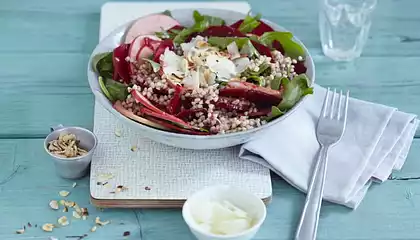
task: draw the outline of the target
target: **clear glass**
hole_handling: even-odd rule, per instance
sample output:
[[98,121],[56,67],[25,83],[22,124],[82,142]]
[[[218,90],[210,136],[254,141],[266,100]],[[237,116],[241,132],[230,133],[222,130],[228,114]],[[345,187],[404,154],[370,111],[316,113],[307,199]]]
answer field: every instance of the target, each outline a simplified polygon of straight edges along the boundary
[[322,48],[325,55],[337,61],[350,61],[360,56],[367,40],[371,24],[371,16],[372,12],[376,6],[378,0],[320,0],[319,26]]

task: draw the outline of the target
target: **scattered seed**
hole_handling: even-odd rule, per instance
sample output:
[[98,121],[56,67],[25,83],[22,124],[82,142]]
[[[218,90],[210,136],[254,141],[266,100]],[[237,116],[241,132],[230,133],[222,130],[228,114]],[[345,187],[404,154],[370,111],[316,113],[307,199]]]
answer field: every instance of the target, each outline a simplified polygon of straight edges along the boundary
[[131,149],[132,152],[135,152],[137,150],[137,146],[132,146]]
[[59,209],[58,202],[55,200],[51,200],[53,201],[50,201],[49,205],[52,209],[57,210]]
[[127,190],[128,188],[124,186],[120,185],[118,185],[116,191],[117,192],[119,192]]
[[148,185],[147,187],[146,185],[145,190],[150,191],[151,189]]
[[81,217],[81,216],[78,212],[74,211],[73,211],[72,215],[74,215],[72,216],[78,219],[82,218]]
[[71,201],[65,201],[64,204],[66,207],[73,207],[77,204],[75,202]]
[[27,223],[28,227],[32,227],[32,224],[29,222]]
[[70,193],[71,192],[63,190],[59,192],[59,195],[63,197],[67,197]]
[[72,188],[74,188],[78,185],[77,184],[75,181],[72,185]]
[[125,231],[123,234],[123,236],[129,236],[130,234],[130,232],[129,231]]
[[89,214],[88,209],[86,208],[81,208],[82,217],[83,216],[88,216]]
[[47,223],[43,225],[42,228],[44,231],[48,232],[52,232],[54,227],[55,227],[54,225],[50,223]]
[[20,229],[16,231],[16,234],[23,234],[25,231],[25,229]]
[[120,129],[115,129],[114,134],[115,132],[115,136],[120,137],[121,137],[122,134]]
[[63,209],[63,212],[68,212],[68,207],[66,205]]
[[110,221],[106,221],[102,222],[99,217],[96,217],[95,222],[97,224],[101,226],[104,226],[110,223]]
[[66,216],[63,216],[58,219],[58,223],[62,226],[65,226],[69,225],[69,222]]
[[93,232],[95,232],[97,228],[96,226],[93,226],[90,231]]
[[36,223],[34,227],[37,228],[38,225]]

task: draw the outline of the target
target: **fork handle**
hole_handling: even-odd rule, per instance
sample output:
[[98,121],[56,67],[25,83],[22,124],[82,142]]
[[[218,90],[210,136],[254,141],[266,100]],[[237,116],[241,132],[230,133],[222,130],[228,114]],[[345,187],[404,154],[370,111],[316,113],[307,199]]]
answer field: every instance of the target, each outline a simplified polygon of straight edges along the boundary
[[329,147],[322,146],[319,153],[318,159],[314,168],[307,195],[305,203],[299,223],[295,236],[295,240],[315,240],[316,238],[319,216],[322,203],[322,199],[326,174],[327,167],[328,153]]

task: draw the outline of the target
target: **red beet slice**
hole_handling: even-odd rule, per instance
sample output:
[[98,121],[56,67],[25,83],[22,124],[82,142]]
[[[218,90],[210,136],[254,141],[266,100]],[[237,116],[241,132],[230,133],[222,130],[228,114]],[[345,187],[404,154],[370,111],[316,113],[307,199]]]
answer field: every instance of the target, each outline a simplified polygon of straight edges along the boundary
[[161,41],[160,45],[157,48],[154,53],[154,56],[153,61],[154,61],[158,63],[160,62],[160,56],[165,52],[166,48],[170,48],[168,49],[172,51],[174,50],[174,45],[172,40],[170,39],[166,39],[162,41]]
[[181,97],[182,89],[183,89],[180,85],[176,85],[175,87],[175,91],[173,96],[169,102],[167,109],[168,112],[173,115],[179,113],[179,112],[181,108]]
[[273,62],[274,60],[271,53],[270,49],[266,46],[257,42],[251,40],[252,43],[256,50],[262,55],[264,55],[271,58],[272,60]]
[[229,26],[223,25],[221,26],[211,26],[204,31],[200,34],[198,35],[205,36],[225,37],[245,37],[245,34],[242,33],[238,30]]
[[231,81],[223,88],[219,90],[219,95],[222,96],[241,98],[244,98],[254,103],[262,105],[277,105],[282,99],[280,91],[270,89],[258,86],[251,83],[245,82],[235,81]]
[[151,111],[161,114],[164,114],[164,112],[152,104],[149,100],[136,90],[134,89],[132,89],[130,93],[135,100],[137,102],[143,105],[143,106]]
[[129,64],[125,59],[129,54],[130,44],[122,44],[113,50],[113,57],[114,75],[113,73],[114,80],[120,80],[117,78],[121,78],[126,83],[130,82],[129,65]]
[[294,67],[295,73],[299,74],[306,73],[307,69],[305,66],[303,61],[299,61],[298,63],[294,64],[295,68]]
[[224,109],[228,111],[236,111],[243,112],[248,111],[251,106],[251,103],[248,101],[244,101],[242,100],[237,103],[236,103],[238,99],[236,98],[223,97],[219,97],[218,101],[215,104],[216,109]]
[[[256,35],[259,36],[263,35],[265,32],[269,32],[274,31],[274,29],[265,23],[263,21],[259,20],[260,24],[249,33],[251,33]],[[239,20],[236,22],[229,26],[236,29],[239,29],[240,25],[242,24],[243,20]]]
[[168,130],[169,129],[161,125],[136,115],[132,112],[128,110],[123,107],[120,101],[116,101],[113,106],[117,111],[128,118],[129,118],[137,122],[153,127],[164,130]]
[[193,135],[210,135],[210,133],[209,132],[197,131],[189,129],[186,129],[172,124],[156,118],[152,117],[148,117],[149,120],[150,118],[150,121],[158,123],[158,124],[163,126],[168,129],[172,130],[176,132],[181,133]]
[[197,109],[185,109],[178,113],[176,116],[177,117],[184,120],[187,120],[191,118],[195,117],[195,114],[200,112],[205,113],[207,113],[207,109],[203,108],[199,108]]

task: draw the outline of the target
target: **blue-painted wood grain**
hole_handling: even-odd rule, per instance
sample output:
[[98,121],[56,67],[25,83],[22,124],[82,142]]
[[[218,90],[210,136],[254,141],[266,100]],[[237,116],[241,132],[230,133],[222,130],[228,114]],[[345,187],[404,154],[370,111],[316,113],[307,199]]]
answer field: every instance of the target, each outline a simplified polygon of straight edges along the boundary
[[[180,210],[106,210],[102,212],[89,205],[89,191],[87,179],[79,180],[77,188],[71,189],[72,182],[55,177],[51,161],[42,149],[42,139],[48,132],[50,126],[60,123],[93,128],[93,97],[89,90],[85,74],[88,57],[97,42],[100,7],[106,0],[36,0],[3,0],[0,5],[0,99],[0,146],[0,239],[45,239],[49,236],[56,236],[63,240],[65,236],[88,233],[96,216],[106,220],[110,219],[113,223],[89,234],[89,239],[125,239],[122,235],[124,231],[131,231],[130,239],[155,240],[181,239],[186,240],[193,239],[182,219]],[[313,55],[316,63],[317,81],[322,85],[349,89],[354,97],[398,107],[402,110],[420,114],[420,78],[417,70],[420,65],[420,3],[416,0],[380,0],[374,16],[372,30],[362,57],[351,63],[334,63],[321,54],[317,23],[317,1],[297,0],[250,0],[254,12],[260,12],[267,18],[293,31],[305,44]],[[395,240],[420,239],[420,210],[419,206],[420,184],[416,178],[420,177],[420,140],[416,140],[410,152],[407,162],[402,171],[393,174],[394,179],[373,187],[359,208],[355,212],[332,204],[324,204],[321,216],[319,239],[324,240],[342,239],[347,240]],[[305,196],[275,176],[273,182],[274,197],[268,212],[267,220],[256,238],[261,240],[291,239]],[[51,211],[48,207],[48,201],[59,198],[59,190],[71,190],[69,199],[89,208],[90,216],[88,220],[72,221],[70,226],[58,229],[51,233],[44,233],[39,227],[46,222],[55,222],[57,218],[67,213]],[[28,222],[37,224],[38,228],[30,228],[22,235],[17,235],[13,232]],[[8,178],[16,170],[15,174]]]

